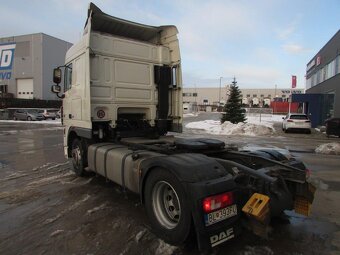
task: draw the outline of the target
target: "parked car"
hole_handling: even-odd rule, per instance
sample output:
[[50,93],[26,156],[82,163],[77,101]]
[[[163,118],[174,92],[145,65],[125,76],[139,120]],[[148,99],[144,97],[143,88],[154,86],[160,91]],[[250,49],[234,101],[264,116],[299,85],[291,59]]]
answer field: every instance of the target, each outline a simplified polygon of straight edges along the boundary
[[19,109],[14,112],[14,120],[23,120],[32,121],[39,120],[39,121],[44,119],[44,116],[38,111],[40,110],[34,109]]
[[286,132],[290,131],[291,130],[303,130],[310,134],[311,132],[311,122],[307,115],[305,114],[295,113],[291,113],[284,117],[283,116],[282,130]]
[[340,137],[340,118],[330,118],[325,121],[326,127],[326,134],[328,138],[331,134],[332,135]]
[[51,119],[54,120],[58,117],[57,116],[58,109],[41,109],[40,112],[41,113],[43,114],[45,120],[47,119]]

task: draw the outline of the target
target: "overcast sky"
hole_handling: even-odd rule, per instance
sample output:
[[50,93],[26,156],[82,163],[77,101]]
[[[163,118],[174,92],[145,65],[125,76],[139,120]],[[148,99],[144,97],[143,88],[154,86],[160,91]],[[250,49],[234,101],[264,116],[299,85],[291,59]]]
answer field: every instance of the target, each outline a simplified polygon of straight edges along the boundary
[[[291,83],[291,75],[297,75],[297,82],[298,88],[305,88],[305,76],[306,65],[311,59],[340,28],[340,0],[297,0],[293,1],[285,0],[212,1],[186,0],[159,1],[111,0],[99,0],[93,2],[103,11],[111,15],[149,25],[176,25],[179,31],[184,87],[218,87],[220,76],[223,84],[229,84],[235,75],[240,88],[274,88],[276,83],[279,88],[289,87]],[[32,0],[28,1],[12,0],[2,2],[0,10],[0,20],[1,24],[0,37],[42,32],[73,43],[78,42],[86,19],[88,2],[83,0]]]

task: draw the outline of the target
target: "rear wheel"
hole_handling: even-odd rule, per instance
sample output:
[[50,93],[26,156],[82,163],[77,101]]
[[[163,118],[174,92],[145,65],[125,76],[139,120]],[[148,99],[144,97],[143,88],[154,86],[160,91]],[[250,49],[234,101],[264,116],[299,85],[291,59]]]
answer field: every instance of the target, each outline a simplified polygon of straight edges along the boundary
[[27,118],[27,121],[32,121],[32,119],[29,115]]
[[75,138],[72,142],[72,151],[71,149],[72,159],[73,170],[77,176],[84,176],[85,170],[85,164],[86,160],[85,155],[85,149],[83,144],[81,140],[77,138]]
[[13,120],[17,121],[15,120],[18,120],[17,117],[16,118],[14,115]]
[[178,245],[184,243],[187,239],[189,235],[191,227],[191,216],[189,204],[185,195],[184,188],[175,176],[165,169],[158,168],[153,170],[147,178],[145,186],[144,198],[146,211],[153,229],[157,235],[167,242],[173,245]]

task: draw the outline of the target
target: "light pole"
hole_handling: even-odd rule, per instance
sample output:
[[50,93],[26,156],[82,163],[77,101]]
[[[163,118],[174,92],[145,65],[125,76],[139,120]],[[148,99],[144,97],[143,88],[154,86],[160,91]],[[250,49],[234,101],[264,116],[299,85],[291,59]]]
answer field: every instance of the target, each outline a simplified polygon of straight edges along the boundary
[[274,107],[273,111],[274,109],[274,115],[276,112],[276,102],[277,104],[276,97],[277,90],[277,86],[275,83],[275,88],[274,101]]
[[220,84],[219,82],[219,96],[218,107],[220,107],[221,101],[221,88],[222,78],[224,77],[220,77],[219,80]]

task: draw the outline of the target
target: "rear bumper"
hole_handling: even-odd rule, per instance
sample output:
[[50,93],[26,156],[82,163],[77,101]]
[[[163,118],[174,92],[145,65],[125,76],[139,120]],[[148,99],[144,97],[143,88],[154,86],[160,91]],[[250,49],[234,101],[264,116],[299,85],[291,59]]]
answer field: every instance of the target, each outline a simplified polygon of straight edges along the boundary
[[286,127],[286,129],[295,129],[310,130],[311,128],[311,124],[309,123],[297,124],[293,124],[295,123],[289,124],[287,122]]

